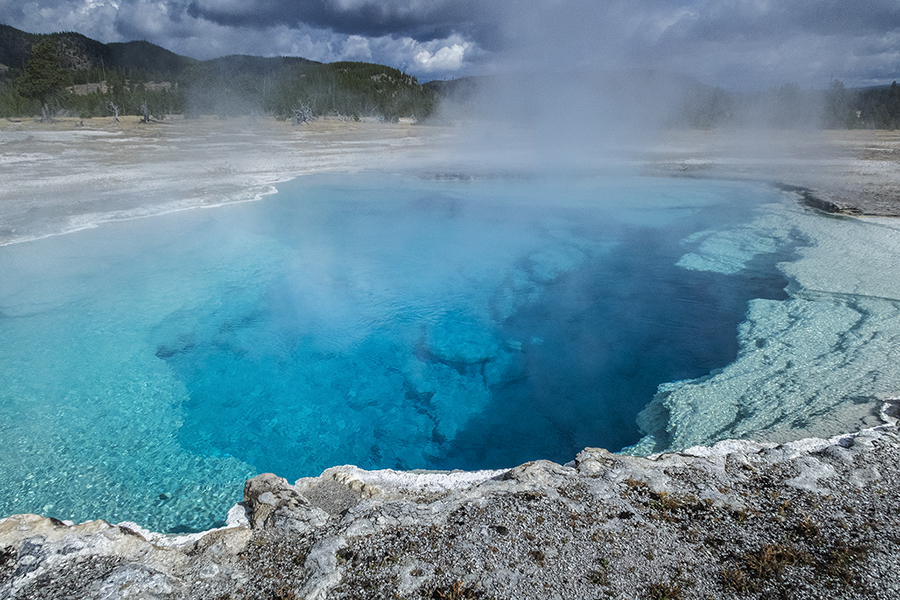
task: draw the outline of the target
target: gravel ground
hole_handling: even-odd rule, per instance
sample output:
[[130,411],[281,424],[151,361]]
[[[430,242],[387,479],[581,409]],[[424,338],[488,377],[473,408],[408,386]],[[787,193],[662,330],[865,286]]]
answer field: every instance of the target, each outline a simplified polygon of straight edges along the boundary
[[538,460],[507,471],[472,474],[406,474],[337,467],[293,485],[271,474],[257,476],[245,486],[245,502],[231,511],[230,527],[204,534],[169,539],[126,524],[111,526],[99,521],[74,526],[30,515],[0,520],[0,598],[68,598],[329,599],[382,598],[617,598],[662,600],[724,598],[894,598],[900,596],[900,437],[894,425],[829,440],[806,440],[784,445],[731,442],[648,458],[617,456],[600,449],[586,449],[566,466]]

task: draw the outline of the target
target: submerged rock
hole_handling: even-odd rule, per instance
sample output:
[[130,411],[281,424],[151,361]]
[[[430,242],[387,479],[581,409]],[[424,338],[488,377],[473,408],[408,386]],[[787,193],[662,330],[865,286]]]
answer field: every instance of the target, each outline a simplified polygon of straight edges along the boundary
[[294,483],[268,473],[246,481],[244,502],[231,510],[227,527],[186,536],[162,536],[128,523],[113,526],[100,520],[74,525],[34,515],[16,515],[0,521],[0,598],[460,598],[723,597],[766,598],[778,593],[796,598],[884,598],[900,595],[900,441],[893,412],[897,404],[889,404],[884,416],[891,424],[830,440],[810,439],[783,445],[732,440],[648,458],[619,455],[588,447],[566,465],[539,460],[507,470],[454,473],[367,471],[346,465]]

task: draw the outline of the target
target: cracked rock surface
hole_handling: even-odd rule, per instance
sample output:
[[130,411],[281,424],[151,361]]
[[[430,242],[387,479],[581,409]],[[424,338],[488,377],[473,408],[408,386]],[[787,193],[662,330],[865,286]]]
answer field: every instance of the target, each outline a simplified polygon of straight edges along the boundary
[[188,536],[162,536],[128,523],[111,525],[99,520],[73,525],[34,515],[18,515],[0,520],[0,598],[318,599],[383,598],[892,598],[900,597],[900,441],[894,419],[891,424],[829,440],[809,439],[782,445],[734,441],[646,458],[616,455],[600,449],[585,449],[567,466],[540,460],[507,470],[466,473],[406,473],[337,467],[293,484],[272,474],[259,475],[245,484],[245,501],[230,511],[227,527]]

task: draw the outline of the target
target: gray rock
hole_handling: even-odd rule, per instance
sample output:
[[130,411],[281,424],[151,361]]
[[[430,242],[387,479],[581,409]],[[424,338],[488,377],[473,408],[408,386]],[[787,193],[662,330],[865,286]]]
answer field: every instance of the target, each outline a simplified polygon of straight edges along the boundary
[[19,515],[0,520],[0,598],[224,598],[335,599],[392,597],[499,598],[708,597],[892,598],[900,588],[900,441],[895,424],[831,440],[805,440],[784,445],[735,441],[643,458],[615,455],[601,449],[584,449],[567,466],[540,460],[502,471],[440,473],[364,471],[354,467],[335,467],[293,484],[270,473],[246,481],[244,501],[229,512],[228,527],[189,536],[162,536],[126,523],[116,527],[99,520],[74,526],[34,515]]

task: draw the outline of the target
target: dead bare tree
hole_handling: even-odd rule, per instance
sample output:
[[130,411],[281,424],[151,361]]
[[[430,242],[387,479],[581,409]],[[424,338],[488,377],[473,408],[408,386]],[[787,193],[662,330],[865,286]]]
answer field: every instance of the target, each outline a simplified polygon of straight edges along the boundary
[[40,123],[53,123],[54,120],[47,104],[42,104],[42,115],[40,119]]
[[111,101],[108,102],[108,107],[113,113],[113,122],[119,122],[119,112],[120,110],[118,106]]
[[145,100],[141,105],[141,109],[142,117],[139,123],[146,124],[151,122],[151,116],[150,111],[148,105]]
[[304,123],[310,123],[315,117],[311,108],[308,103],[301,103],[292,109],[292,114],[291,121],[292,125],[300,125]]

